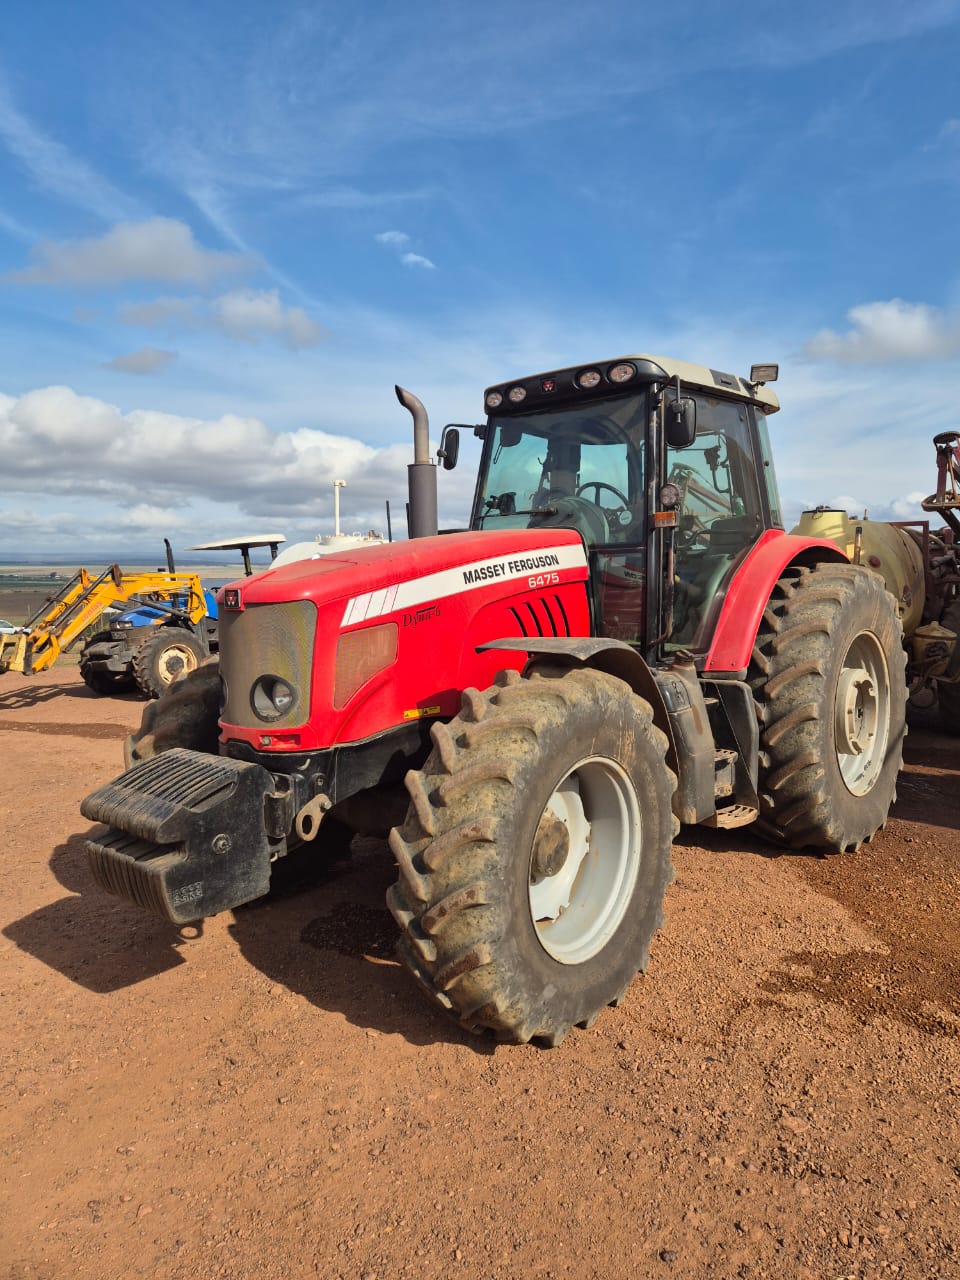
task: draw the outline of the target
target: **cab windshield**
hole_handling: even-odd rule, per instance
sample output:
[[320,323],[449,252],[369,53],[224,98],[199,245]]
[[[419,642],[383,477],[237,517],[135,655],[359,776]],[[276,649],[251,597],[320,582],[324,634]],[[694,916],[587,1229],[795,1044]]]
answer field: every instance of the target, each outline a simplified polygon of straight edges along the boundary
[[644,456],[649,400],[645,392],[525,416],[493,417],[489,421],[487,464],[478,495],[474,527],[499,528],[574,527],[590,546],[636,544],[644,539]]

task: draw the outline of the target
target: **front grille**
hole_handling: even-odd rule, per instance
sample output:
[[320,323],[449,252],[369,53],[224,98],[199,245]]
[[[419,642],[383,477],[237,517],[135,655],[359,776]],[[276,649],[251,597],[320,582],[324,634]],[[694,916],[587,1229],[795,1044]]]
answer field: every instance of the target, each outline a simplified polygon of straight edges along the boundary
[[287,715],[269,721],[270,731],[301,725],[309,719],[311,675],[317,623],[317,607],[309,600],[275,604],[252,605],[240,612],[221,611],[219,619],[221,674],[225,683],[224,723],[250,728],[267,728],[266,723],[254,714],[251,704],[251,691],[258,678],[267,675],[279,678],[296,690],[298,697]]

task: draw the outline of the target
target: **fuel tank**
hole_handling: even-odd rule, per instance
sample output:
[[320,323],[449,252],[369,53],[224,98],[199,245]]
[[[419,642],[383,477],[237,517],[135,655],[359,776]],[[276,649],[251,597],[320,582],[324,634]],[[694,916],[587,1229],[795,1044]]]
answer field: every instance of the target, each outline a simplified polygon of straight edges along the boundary
[[802,512],[800,521],[791,532],[834,542],[853,561],[855,557],[858,530],[860,530],[860,563],[876,572],[884,579],[887,589],[896,600],[905,636],[910,637],[921,623],[924,604],[924,569],[921,551],[907,530],[882,522],[873,522],[866,518],[851,518],[845,511],[825,508]]

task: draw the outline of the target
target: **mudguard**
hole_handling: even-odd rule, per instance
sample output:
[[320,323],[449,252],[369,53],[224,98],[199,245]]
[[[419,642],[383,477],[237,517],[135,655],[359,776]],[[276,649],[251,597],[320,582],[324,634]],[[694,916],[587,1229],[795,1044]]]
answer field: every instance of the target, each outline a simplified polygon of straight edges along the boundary
[[847,558],[835,543],[786,533],[772,528],[764,532],[735,573],[728,586],[703,670],[703,675],[726,676],[742,679],[746,675],[760,622],[774,587],[786,568],[793,564],[811,565],[825,561],[847,563]]

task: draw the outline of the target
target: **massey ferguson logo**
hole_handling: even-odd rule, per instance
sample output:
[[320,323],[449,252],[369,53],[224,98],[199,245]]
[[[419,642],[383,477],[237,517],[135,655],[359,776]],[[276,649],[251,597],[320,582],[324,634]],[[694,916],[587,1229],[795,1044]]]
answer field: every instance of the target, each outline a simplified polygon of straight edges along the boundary
[[440,617],[440,609],[439,605],[433,604],[403,614],[403,626],[415,628],[421,624]]
[[501,560],[471,567],[463,570],[463,580],[466,586],[498,578],[511,577],[541,569],[559,567],[561,563],[559,556],[554,553],[546,553],[527,557],[512,559],[505,562]]

